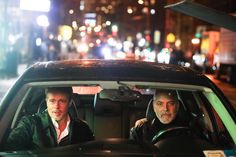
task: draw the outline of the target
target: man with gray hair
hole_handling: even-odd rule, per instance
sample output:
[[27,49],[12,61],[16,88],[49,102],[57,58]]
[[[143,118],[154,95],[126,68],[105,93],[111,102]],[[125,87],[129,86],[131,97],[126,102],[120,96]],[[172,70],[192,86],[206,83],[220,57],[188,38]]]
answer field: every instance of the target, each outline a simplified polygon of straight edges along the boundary
[[157,118],[158,118],[160,122],[164,124],[168,124],[172,122],[175,119],[179,109],[179,103],[178,99],[177,94],[175,91],[165,90],[160,90],[155,93],[153,103],[153,109],[155,113]]
[[136,122],[134,127],[131,129],[130,134],[130,138],[139,141],[146,141],[151,143],[154,137],[154,136],[163,131],[175,127],[186,127],[187,125],[180,117],[178,113],[180,108],[180,104],[178,98],[177,92],[174,90],[165,90],[161,89],[161,90],[157,89],[155,93],[152,101],[147,108],[146,118],[141,119]]

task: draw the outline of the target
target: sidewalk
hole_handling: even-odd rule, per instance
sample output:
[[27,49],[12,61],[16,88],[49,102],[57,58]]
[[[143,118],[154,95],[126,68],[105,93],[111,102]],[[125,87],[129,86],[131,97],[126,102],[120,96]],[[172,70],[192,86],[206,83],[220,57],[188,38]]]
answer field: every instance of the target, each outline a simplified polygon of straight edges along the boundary
[[218,80],[214,78],[214,75],[206,75],[208,78],[216,84],[216,86],[218,86],[224,94],[227,97],[234,107],[236,110],[236,99],[235,95],[236,91],[236,86],[228,83],[224,80],[220,79],[222,80]]
[[27,68],[27,64],[19,64],[18,67],[18,71],[17,69],[18,75],[18,76],[22,75]]
[[[2,92],[9,88],[14,84],[18,77],[12,77],[12,78],[5,76],[5,77],[0,79],[0,86],[1,88],[4,87],[2,88],[4,89],[0,89],[0,93],[2,90]],[[25,70],[26,70],[27,66],[26,64],[20,64],[19,66],[18,64],[17,74],[18,72],[17,76],[18,76],[22,75]]]

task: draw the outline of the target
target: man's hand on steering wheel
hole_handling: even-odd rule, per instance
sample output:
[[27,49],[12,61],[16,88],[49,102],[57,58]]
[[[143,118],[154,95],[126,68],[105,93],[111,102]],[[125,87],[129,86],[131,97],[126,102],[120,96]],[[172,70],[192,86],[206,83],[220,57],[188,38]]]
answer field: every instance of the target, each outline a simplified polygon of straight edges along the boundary
[[156,143],[161,139],[165,137],[174,136],[176,136],[183,133],[188,133],[190,132],[190,128],[188,127],[176,127],[178,126],[170,128],[163,130],[159,131],[152,139],[152,144],[155,144]]

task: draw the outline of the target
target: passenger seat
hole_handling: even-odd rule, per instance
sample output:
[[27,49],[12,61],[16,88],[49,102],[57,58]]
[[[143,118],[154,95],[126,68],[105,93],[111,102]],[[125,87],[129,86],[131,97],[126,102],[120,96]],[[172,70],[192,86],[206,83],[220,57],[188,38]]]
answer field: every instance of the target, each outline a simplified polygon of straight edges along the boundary
[[123,137],[123,133],[122,116],[122,108],[120,102],[116,102],[106,99],[101,99],[99,98],[99,94],[96,94],[94,100],[94,125],[93,129],[96,139],[113,138],[121,138]]

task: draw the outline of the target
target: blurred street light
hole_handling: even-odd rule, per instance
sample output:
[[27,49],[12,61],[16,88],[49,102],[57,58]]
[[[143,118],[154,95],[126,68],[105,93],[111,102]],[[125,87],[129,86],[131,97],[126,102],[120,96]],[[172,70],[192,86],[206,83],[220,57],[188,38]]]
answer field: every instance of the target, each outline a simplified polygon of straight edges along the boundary
[[94,27],[94,32],[96,32],[96,33],[101,31],[101,27],[102,29],[101,25],[97,25],[99,26]]
[[38,11],[45,12],[49,12],[50,10],[51,5],[50,0],[40,0],[36,1],[30,0],[20,0],[20,9],[25,10]]
[[109,26],[111,25],[111,21],[106,21],[106,25]]
[[49,25],[49,21],[47,16],[45,15],[42,15],[38,16],[36,20],[38,25],[44,27],[48,27]]
[[167,36],[167,42],[170,43],[174,43],[176,39],[175,35],[173,33],[169,33]]
[[101,40],[99,39],[98,40],[97,38],[96,43],[98,46],[101,42]]
[[133,12],[133,9],[130,7],[127,8],[127,13],[130,14],[134,13]]
[[153,16],[156,12],[155,9],[151,9],[150,12]]
[[12,45],[16,43],[15,42],[16,40],[14,35],[10,34],[8,37],[8,39]]
[[82,12],[85,8],[85,4],[84,0],[81,0],[80,3],[80,9]]
[[111,53],[112,53],[111,49],[107,46],[106,46],[102,48],[102,52],[103,54],[105,59],[111,59],[112,57]]
[[111,27],[112,33],[115,37],[116,36],[118,31],[118,26],[116,25],[112,25],[112,29]]
[[86,26],[82,26],[78,29],[81,31],[85,31],[86,30]]
[[138,4],[142,4],[140,5],[144,4],[144,1],[143,0],[138,0]]
[[179,40],[178,38],[175,42],[175,46],[178,48],[180,48],[181,42],[180,38]]
[[61,35],[63,40],[67,40],[71,39],[72,35],[72,28],[70,26],[64,25],[62,26],[60,26],[59,29],[60,35]]
[[144,46],[146,42],[147,41],[143,38],[141,38],[138,43],[139,48],[140,47],[144,47]]
[[89,49],[89,46],[85,43],[80,43],[79,45],[78,43],[77,50],[79,52],[87,53]]
[[192,44],[196,45],[200,43],[200,39],[198,38],[194,38],[191,40]]
[[37,38],[36,41],[36,46],[40,46],[42,43],[42,39],[41,38]]
[[78,28],[77,22],[76,21],[72,21],[72,26],[74,29],[75,30],[79,29]]
[[73,8],[72,10],[71,8],[69,11],[69,14],[73,14],[74,12]]

